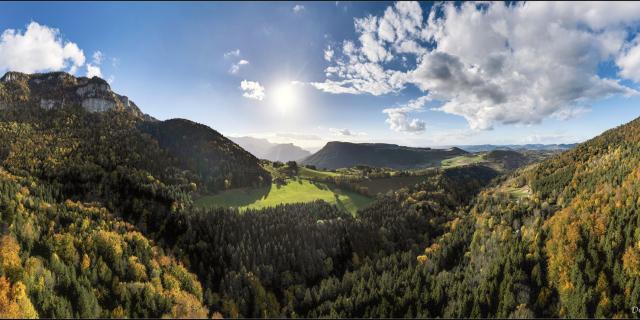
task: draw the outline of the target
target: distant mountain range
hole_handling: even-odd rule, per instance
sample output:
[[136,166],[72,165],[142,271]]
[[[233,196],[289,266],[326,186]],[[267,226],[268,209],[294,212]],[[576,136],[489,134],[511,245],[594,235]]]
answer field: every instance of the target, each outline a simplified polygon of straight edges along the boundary
[[504,145],[494,145],[490,144],[478,145],[460,145],[455,146],[469,152],[484,152],[496,150],[511,150],[520,151],[525,150],[548,151],[562,151],[571,149],[578,145],[576,142],[571,144],[528,144],[518,145],[514,144]]
[[461,155],[467,154],[468,152],[456,147],[446,149],[414,148],[392,144],[372,143],[358,143],[340,142],[334,141],[326,144],[322,149],[310,156],[302,160],[302,164],[313,165],[319,168],[334,169],[359,165],[365,165],[379,167],[386,167],[402,169],[433,166],[439,165],[443,159],[449,158]]
[[283,162],[290,161],[298,161],[312,154],[308,151],[303,149],[291,143],[283,144],[272,143],[265,139],[254,138],[244,136],[246,137],[230,137],[231,140],[258,158],[265,159],[272,161],[279,161]]

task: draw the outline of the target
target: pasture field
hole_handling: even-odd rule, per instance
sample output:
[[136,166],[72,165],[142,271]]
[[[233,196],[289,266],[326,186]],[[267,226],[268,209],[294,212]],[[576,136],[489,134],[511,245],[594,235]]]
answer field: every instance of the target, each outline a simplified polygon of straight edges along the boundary
[[442,159],[441,166],[443,168],[449,168],[466,165],[480,163],[486,161],[483,156],[484,155],[478,154],[468,155],[459,156],[443,160]]
[[327,202],[338,206],[355,215],[358,209],[363,208],[371,203],[373,199],[356,193],[340,189],[328,184],[313,182],[303,179],[288,179],[285,184],[280,186],[273,184],[270,186],[258,188],[246,188],[229,190],[218,194],[204,196],[195,200],[195,205],[201,207],[232,207],[237,208],[242,211],[248,209],[258,209],[267,207],[271,207],[281,204],[305,202],[311,202],[317,200],[323,200]]

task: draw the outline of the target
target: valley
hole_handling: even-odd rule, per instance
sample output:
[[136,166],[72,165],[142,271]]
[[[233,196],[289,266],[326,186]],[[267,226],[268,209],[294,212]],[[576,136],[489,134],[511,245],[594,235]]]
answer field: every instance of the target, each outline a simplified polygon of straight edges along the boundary
[[214,2],[21,2],[0,2],[0,319],[623,319],[640,318],[640,101],[640,4],[631,2],[349,2]]
[[201,208],[213,208],[217,207],[234,208],[241,210],[266,208],[285,204],[306,203],[321,200],[345,210],[354,215],[374,201],[376,196],[404,188],[409,188],[419,183],[432,172],[439,169],[448,169],[462,166],[479,165],[487,166],[504,173],[511,171],[525,165],[553,155],[555,152],[526,151],[526,156],[519,152],[498,150],[487,152],[473,153],[446,158],[438,165],[430,165],[426,167],[405,170],[386,168],[378,168],[360,165],[349,168],[342,168],[331,170],[318,169],[313,165],[299,165],[291,162],[286,164],[262,160],[262,167],[271,174],[271,181],[277,181],[270,185],[257,188],[239,188],[226,190],[215,194],[203,194],[194,198],[194,204]]
[[[6,296],[12,315],[58,317],[78,316],[189,317],[327,316],[356,317],[447,316],[610,315],[632,301],[636,264],[635,229],[637,132],[639,119],[562,153],[554,150],[494,150],[471,153],[457,149],[410,148],[394,145],[329,143],[327,148],[299,162],[258,159],[210,127],[183,119],[155,120],[115,103],[110,110],[97,111],[83,103],[46,109],[38,103],[52,88],[83,87],[89,81],[55,75],[5,76],[0,88],[6,106],[19,97],[21,103],[2,110],[0,123],[0,206],[3,248],[0,253],[0,292]],[[581,281],[595,285],[606,280],[615,285],[595,295],[570,285]],[[614,309],[599,307],[608,295],[620,305]],[[625,241],[599,242],[594,239],[623,235]],[[582,308],[571,299],[592,299],[592,304]],[[505,277],[496,270],[510,270],[519,277]],[[368,292],[368,300],[344,301]],[[103,96],[119,97],[103,85]],[[335,168],[317,167],[315,158]],[[369,162],[360,163],[359,153],[366,154]],[[45,288],[37,281],[52,281],[53,285]],[[358,151],[335,152],[337,147]]]

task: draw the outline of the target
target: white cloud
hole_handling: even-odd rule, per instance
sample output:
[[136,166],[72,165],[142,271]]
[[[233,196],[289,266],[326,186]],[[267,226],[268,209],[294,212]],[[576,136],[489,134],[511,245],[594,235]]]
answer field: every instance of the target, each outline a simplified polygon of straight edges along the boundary
[[[614,61],[620,69],[620,77],[640,82],[640,40],[628,41],[630,31],[640,26],[640,5],[633,3],[591,3],[537,2],[506,4],[501,2],[477,3],[444,3],[433,6],[424,19],[420,5],[415,2],[399,2],[386,9],[383,15],[354,19],[358,41],[345,41],[331,59],[333,63],[325,71],[326,81],[310,83],[317,89],[336,94],[363,94],[382,95],[400,91],[413,84],[434,99],[443,101],[440,111],[464,117],[472,129],[490,129],[496,124],[536,124],[548,117],[570,118],[588,110],[588,104],[592,101],[614,95],[633,95],[639,92],[620,83],[620,79],[605,78],[598,75],[598,66],[603,62]],[[420,119],[408,119],[406,108],[386,108],[387,122],[395,131],[424,132],[425,124]]]
[[101,78],[102,76],[101,70],[100,67],[92,64],[87,64],[87,71],[86,76],[89,78],[91,78],[95,76]]
[[265,89],[259,82],[243,80],[241,83],[240,88],[241,88],[243,92],[243,96],[247,98],[259,100],[263,100],[265,96]]
[[241,60],[234,64],[230,67],[229,72],[232,74],[237,74],[240,70],[241,66],[250,64],[249,63],[249,61],[242,59]]
[[410,113],[423,111],[427,102],[431,101],[431,97],[427,96],[424,96],[410,101],[404,105],[398,107],[385,109],[381,112],[387,114],[387,118],[385,122],[389,125],[390,129],[397,132],[413,133],[415,134],[424,132],[426,129],[426,123],[422,120],[416,118],[410,119],[408,115]]
[[[236,63],[232,63],[230,67],[228,72],[231,74],[238,74],[240,70],[243,65],[248,65],[250,61],[243,59],[239,59]],[[224,59],[236,58],[236,59],[240,57],[241,53],[239,49],[235,49],[224,54]]]
[[584,106],[574,106],[576,107],[564,108],[563,108],[550,115],[553,117],[562,120],[566,120],[578,117],[582,115],[591,111],[592,110],[588,107]]
[[637,34],[633,41],[625,47],[625,48],[617,58],[616,63],[620,69],[619,75],[625,78],[630,79],[637,82],[640,82],[640,40]]
[[297,4],[291,9],[295,12],[293,13],[298,13],[304,10],[305,10],[305,6],[303,5]]
[[30,22],[25,31],[10,29],[5,30],[0,37],[0,70],[5,70],[18,71],[28,73],[58,70],[66,70],[71,73],[75,73],[79,67],[83,66],[85,62],[85,57],[83,52],[75,43],[63,40],[58,29],[53,28],[33,22]]
[[100,51],[95,51],[92,56],[92,60],[93,64],[98,65],[100,65],[102,62],[104,58],[104,56],[102,52]]
[[330,45],[324,50],[324,58],[325,60],[330,62],[332,60],[334,53],[334,49],[333,51]]
[[334,135],[338,136],[349,137],[366,136],[367,134],[363,132],[355,132],[345,128],[341,129],[335,128],[329,128],[329,131]]
[[102,52],[101,51],[97,51],[93,53],[92,58],[92,63],[87,63],[86,67],[87,69],[86,75],[89,79],[95,76],[102,78],[102,74],[100,66],[104,58],[104,56]]
[[240,51],[239,49],[235,49],[228,52],[224,53],[224,58],[239,57],[240,55]]

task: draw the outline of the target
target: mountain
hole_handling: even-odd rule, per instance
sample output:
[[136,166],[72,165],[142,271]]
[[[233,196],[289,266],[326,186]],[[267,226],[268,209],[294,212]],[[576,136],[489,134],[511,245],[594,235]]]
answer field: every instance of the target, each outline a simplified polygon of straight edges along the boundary
[[[631,318],[640,296],[640,118],[548,158],[505,173],[480,164],[463,164],[449,168],[430,168],[419,174],[408,173],[417,183],[381,194],[369,205],[353,215],[323,201],[274,206],[262,209],[196,208],[191,205],[194,193],[264,183],[263,190],[271,187],[256,158],[211,128],[184,119],[152,120],[121,104],[99,111],[72,90],[88,85],[79,79],[56,75],[45,87],[33,79],[49,79],[46,75],[3,77],[0,118],[0,318],[107,318],[202,318],[237,317],[428,318]],[[442,158],[468,154],[460,149],[411,148],[394,145],[333,142],[308,158],[337,166],[367,165],[409,167],[439,163]],[[498,150],[486,153],[485,157],[514,166],[522,164],[522,152]],[[50,109],[41,103],[44,96],[56,101]]]
[[[463,289],[444,290],[437,299],[444,299],[448,306],[440,310],[443,317],[569,317],[632,317],[632,308],[640,297],[640,244],[640,221],[638,217],[640,202],[640,118],[602,134],[567,151],[541,162],[516,171],[497,186],[481,192],[470,210],[467,225],[472,231],[461,237],[467,244],[462,251],[466,258],[457,267],[461,271],[450,278],[462,277],[455,287]],[[431,268],[435,263],[430,249],[424,264]],[[447,270],[453,266],[448,265],[439,270]],[[441,245],[442,250],[448,250],[448,245]],[[503,288],[511,288],[508,294]],[[464,223],[458,227],[465,229]]]
[[255,138],[246,136],[242,137],[230,137],[228,138],[255,156],[259,158],[263,158],[264,154],[266,154],[269,149],[275,145],[266,139]]
[[467,154],[464,150],[455,147],[447,149],[415,148],[396,145],[394,144],[370,143],[358,143],[340,142],[334,141],[326,144],[322,149],[303,160],[302,163],[308,165],[313,165],[320,168],[334,169],[359,165],[365,165],[379,167],[402,168],[413,168],[434,166],[439,164],[441,160],[452,157]]
[[283,162],[292,161],[298,161],[305,158],[311,154],[310,152],[299,147],[291,143],[286,144],[278,144],[268,149],[263,158],[273,161],[279,161]]
[[0,113],[0,165],[13,174],[33,177],[58,186],[61,193],[68,199],[98,202],[136,224],[144,232],[173,232],[175,225],[165,231],[165,215],[189,205],[191,192],[214,192],[227,188],[247,187],[270,183],[270,175],[260,167],[259,160],[211,128],[185,120],[175,119],[160,122],[145,115],[129,100],[111,91],[107,83],[98,78],[77,78],[64,73],[55,73],[30,75],[11,72],[2,77],[0,90],[3,109]]
[[198,278],[167,250],[185,230],[185,216],[178,215],[190,207],[192,192],[219,190],[225,188],[269,184],[269,176],[260,166],[257,159],[211,128],[181,119],[158,121],[142,113],[136,105],[125,97],[113,92],[103,79],[76,78],[63,72],[31,75],[10,72],[0,80],[0,318],[44,317],[48,318],[97,317],[203,318],[212,315],[204,304],[204,293]]
[[[396,192],[387,199],[412,205],[405,212],[384,198],[358,214],[362,221],[373,216],[390,221],[379,229],[386,239],[393,239],[396,246],[403,241],[424,241],[421,249],[413,251],[395,247],[391,253],[363,258],[360,252],[350,258],[357,266],[343,276],[323,282],[309,289],[311,299],[301,299],[309,317],[334,316],[349,318],[369,317],[468,318],[632,318],[640,296],[640,200],[640,117],[630,123],[610,130],[571,149],[498,178],[475,194],[469,203],[461,202],[447,208],[445,200],[478,175],[466,171],[457,181],[434,184],[424,188],[417,186]],[[398,218],[409,212],[416,214],[409,222]],[[375,232],[371,232],[368,243],[378,243]],[[336,293],[316,299],[312,295],[326,292]],[[368,298],[345,303],[348,299],[363,295]],[[492,155],[500,158],[514,156],[500,153]],[[432,223],[423,226],[421,217]],[[452,171],[440,170],[445,176]],[[424,179],[426,184],[436,179]],[[352,247],[359,242],[351,240]],[[453,169],[469,169],[465,166]]]
[[230,137],[230,139],[255,156],[261,159],[266,159],[272,161],[278,161],[283,162],[300,160],[310,155],[311,153],[291,143],[287,144],[278,144],[267,141],[269,140],[250,137]]
[[[193,178],[203,190],[215,191],[230,187],[254,186],[270,178],[260,166],[256,158],[214,130],[206,126],[182,119],[159,121],[141,112],[135,103],[125,96],[113,92],[107,82],[99,78],[77,77],[61,72],[38,74],[27,74],[15,72],[7,72],[0,80],[0,108],[4,110],[4,119],[22,122],[30,121],[37,124],[72,115],[81,119],[81,123],[50,133],[55,135],[75,130],[72,134],[91,129],[91,125],[96,127],[95,133],[99,132],[98,128],[103,125],[105,130],[129,130],[130,136],[126,139],[148,140],[150,135],[151,143],[146,146],[140,145],[141,149],[159,148],[163,152],[169,152],[169,159],[160,162],[172,161],[175,166],[195,174]],[[86,136],[77,143],[86,143],[95,137]],[[140,161],[152,161],[152,157]],[[102,142],[96,142],[95,147],[99,146]],[[135,144],[127,147],[132,148]]]
[[110,110],[124,110],[137,117],[148,120],[154,120],[150,116],[143,114],[134,102],[127,97],[114,93],[107,82],[100,78],[75,77],[67,73],[57,72],[38,74],[27,74],[16,72],[7,72],[0,80],[0,110],[26,106],[38,106],[42,109],[48,110],[70,106],[80,106],[90,112],[104,112]]
[[143,131],[148,133],[158,141],[160,147],[168,151],[177,158],[182,167],[187,168],[203,177],[203,181],[208,190],[220,190],[225,188],[243,186],[258,186],[270,181],[270,175],[260,166],[257,158],[239,146],[216,131],[207,126],[183,119],[172,119],[164,121],[146,122],[142,125]]
[[458,147],[466,151],[474,153],[477,152],[484,152],[496,150],[506,150],[523,151],[527,150],[538,151],[563,151],[571,149],[578,145],[576,142],[571,144],[528,144],[518,145],[514,144],[506,145],[494,145],[490,144],[478,145],[458,145]]

